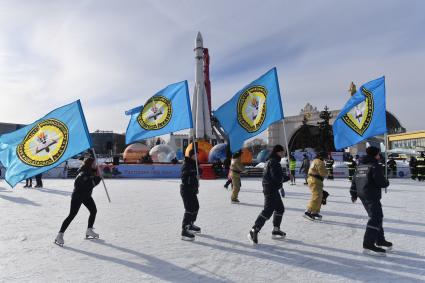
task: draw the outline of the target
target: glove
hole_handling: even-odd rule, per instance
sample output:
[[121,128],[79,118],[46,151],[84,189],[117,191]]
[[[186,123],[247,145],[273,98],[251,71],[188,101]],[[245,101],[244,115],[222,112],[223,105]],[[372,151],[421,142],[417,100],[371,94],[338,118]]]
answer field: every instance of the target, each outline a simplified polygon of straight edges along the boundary
[[280,192],[283,199],[285,196],[285,191],[282,187],[280,190]]
[[350,191],[351,199],[352,203],[355,203],[357,199],[357,193],[353,191]]

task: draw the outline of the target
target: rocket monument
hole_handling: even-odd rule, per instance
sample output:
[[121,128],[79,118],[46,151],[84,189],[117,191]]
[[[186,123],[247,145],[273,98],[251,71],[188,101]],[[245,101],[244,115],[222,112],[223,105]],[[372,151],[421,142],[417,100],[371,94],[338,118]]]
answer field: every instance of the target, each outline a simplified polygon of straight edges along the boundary
[[198,32],[195,43],[195,61],[196,65],[195,78],[195,85],[194,89],[192,106],[193,126],[193,136],[197,139],[204,139],[209,140],[212,136],[212,131],[211,120],[210,107],[206,90],[205,86],[204,67],[204,52],[202,34]]

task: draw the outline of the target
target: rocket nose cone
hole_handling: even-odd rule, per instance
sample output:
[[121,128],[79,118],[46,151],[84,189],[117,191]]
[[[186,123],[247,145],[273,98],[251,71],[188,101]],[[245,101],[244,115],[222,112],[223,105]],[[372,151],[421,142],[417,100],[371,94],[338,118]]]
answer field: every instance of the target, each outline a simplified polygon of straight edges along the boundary
[[197,34],[195,46],[198,47],[202,47],[203,45],[203,40],[202,36],[200,32],[197,33]]

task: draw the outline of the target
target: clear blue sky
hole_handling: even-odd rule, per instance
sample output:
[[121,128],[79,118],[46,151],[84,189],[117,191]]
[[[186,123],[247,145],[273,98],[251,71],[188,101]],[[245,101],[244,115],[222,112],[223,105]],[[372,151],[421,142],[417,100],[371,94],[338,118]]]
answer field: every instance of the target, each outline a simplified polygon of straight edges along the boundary
[[351,81],[359,85],[382,75],[386,75],[388,111],[394,112],[408,130],[423,129],[425,97],[423,90],[425,58],[425,1],[402,0],[362,1],[325,0],[321,1],[138,1],[99,0],[91,1],[36,1],[0,1],[0,122],[30,123],[52,109],[80,98],[84,106],[90,130],[102,129],[124,132],[128,121],[124,111],[141,104],[151,95],[168,84],[187,79],[192,87],[194,78],[194,44],[197,31],[202,31],[205,46],[210,49],[213,108],[217,108],[243,86],[274,66],[278,68],[285,115],[296,115],[308,101],[320,109],[327,105],[332,109],[340,109],[348,98],[348,88]]

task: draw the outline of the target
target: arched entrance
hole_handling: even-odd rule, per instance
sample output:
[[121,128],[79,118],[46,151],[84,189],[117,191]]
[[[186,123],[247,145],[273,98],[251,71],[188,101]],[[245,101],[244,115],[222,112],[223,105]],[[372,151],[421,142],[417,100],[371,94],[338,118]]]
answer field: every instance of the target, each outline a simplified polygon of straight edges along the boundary
[[292,152],[298,149],[312,148],[314,149],[318,147],[319,146],[320,136],[320,131],[318,126],[308,125],[302,125],[299,129],[295,131],[295,132],[290,139],[288,146],[291,152]]

